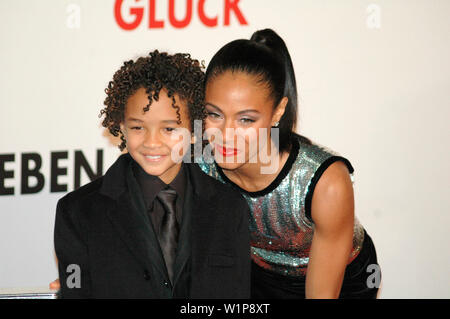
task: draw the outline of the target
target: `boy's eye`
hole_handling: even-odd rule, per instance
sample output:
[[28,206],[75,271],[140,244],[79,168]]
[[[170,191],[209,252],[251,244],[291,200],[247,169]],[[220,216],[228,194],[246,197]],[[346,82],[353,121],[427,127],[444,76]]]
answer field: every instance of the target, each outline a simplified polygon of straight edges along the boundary
[[172,132],[176,130],[176,128],[170,127],[166,127],[164,130],[167,132]]
[[129,129],[133,130],[140,130],[143,128],[140,126],[134,126]]

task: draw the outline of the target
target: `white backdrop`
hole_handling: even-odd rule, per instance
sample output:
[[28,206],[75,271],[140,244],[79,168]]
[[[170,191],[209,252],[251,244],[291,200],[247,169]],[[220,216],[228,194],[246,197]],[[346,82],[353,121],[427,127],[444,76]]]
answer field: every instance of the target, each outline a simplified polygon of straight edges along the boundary
[[[448,231],[450,222],[449,170],[450,60],[450,0],[349,0],[345,1],[325,0],[193,0],[192,20],[184,28],[173,28],[168,17],[168,0],[125,0],[121,11],[124,21],[131,23],[130,7],[141,7],[144,11],[142,21],[135,30],[126,31],[119,27],[114,15],[115,0],[0,0],[0,177],[0,268],[0,288],[44,286],[57,277],[53,246],[53,230],[56,201],[66,193],[51,187],[52,174],[56,184],[67,185],[67,192],[74,189],[75,152],[79,150],[96,173],[97,149],[103,152],[103,173],[120,153],[100,125],[99,110],[103,107],[104,89],[114,73],[126,59],[134,58],[156,48],[173,53],[188,52],[207,64],[215,51],[230,40],[249,37],[257,29],[272,27],[285,39],[294,61],[300,95],[300,119],[299,132],[349,158],[355,168],[356,214],[374,240],[383,274],[380,298],[450,298],[450,260]],[[39,170],[43,187],[31,194],[23,194],[22,180],[24,167],[33,170],[36,162],[22,163],[30,152],[43,161]],[[217,25],[209,28],[201,20],[197,9],[203,3],[206,17],[217,18]],[[175,16],[181,21],[186,11],[186,0],[176,0]],[[164,21],[164,28],[148,28],[151,12],[156,20]],[[224,10],[227,3],[236,3],[227,26]],[[30,187],[39,186],[37,177],[30,177],[24,182]],[[60,168],[59,177],[51,173],[52,157],[54,166]],[[81,185],[90,181],[82,169]],[[156,5],[156,11],[150,9],[151,2]]]

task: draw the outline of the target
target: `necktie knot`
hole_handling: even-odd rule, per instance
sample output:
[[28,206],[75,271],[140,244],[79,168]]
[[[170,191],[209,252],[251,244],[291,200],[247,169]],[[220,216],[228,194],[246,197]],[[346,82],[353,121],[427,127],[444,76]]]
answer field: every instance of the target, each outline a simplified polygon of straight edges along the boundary
[[162,190],[158,193],[157,197],[161,202],[166,210],[169,208],[170,212],[175,210],[175,206],[177,195],[176,191],[172,189],[168,188]]

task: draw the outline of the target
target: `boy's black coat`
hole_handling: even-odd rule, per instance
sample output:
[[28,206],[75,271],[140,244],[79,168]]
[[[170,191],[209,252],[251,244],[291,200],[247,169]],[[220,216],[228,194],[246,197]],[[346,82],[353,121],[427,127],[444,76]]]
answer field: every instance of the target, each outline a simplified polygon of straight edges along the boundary
[[[130,189],[128,169],[133,158],[128,154],[123,154],[109,169],[104,176],[66,195],[58,201],[55,223],[54,239],[61,287],[60,296],[64,298],[166,298],[184,296],[185,287],[177,287],[177,280],[184,277],[187,268],[191,273],[191,281],[188,298],[250,298],[250,249],[248,225],[249,207],[240,194],[229,186],[221,183],[203,173],[197,164],[186,164],[191,187],[189,199],[185,199],[184,213],[188,209],[190,216],[190,233],[185,226],[184,221],[180,235],[180,244],[175,267],[176,278],[173,291],[171,289],[164,263],[156,237],[149,222],[131,195],[136,190]],[[185,245],[186,239],[190,235],[190,246]],[[77,276],[78,266],[81,271],[78,282]]]

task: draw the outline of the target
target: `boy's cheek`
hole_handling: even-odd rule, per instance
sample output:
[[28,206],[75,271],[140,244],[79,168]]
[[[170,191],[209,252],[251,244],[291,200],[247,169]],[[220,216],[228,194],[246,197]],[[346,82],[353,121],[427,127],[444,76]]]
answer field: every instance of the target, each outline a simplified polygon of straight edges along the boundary
[[180,128],[173,132],[170,137],[171,143],[169,144],[174,145],[176,145],[182,143],[190,143],[191,139],[192,136],[191,131],[186,128]]
[[189,149],[191,145],[191,138],[190,136],[187,138],[181,138],[170,146],[171,152],[171,157],[172,161],[176,163],[180,162],[183,157]]

